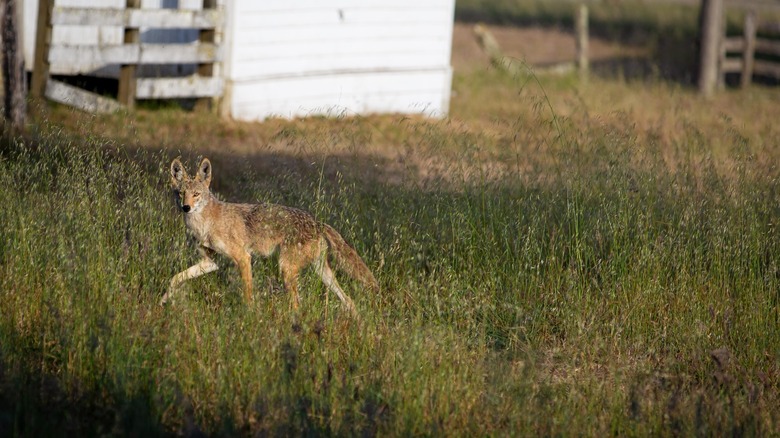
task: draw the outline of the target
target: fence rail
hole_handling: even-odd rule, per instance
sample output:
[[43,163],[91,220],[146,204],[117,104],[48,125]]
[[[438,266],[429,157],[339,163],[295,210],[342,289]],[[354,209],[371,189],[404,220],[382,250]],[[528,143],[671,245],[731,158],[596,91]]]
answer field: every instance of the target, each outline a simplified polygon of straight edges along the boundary
[[768,11],[780,11],[780,1],[776,0],[726,0],[725,3],[728,7],[729,6],[744,8],[755,10]]
[[184,10],[162,9],[95,9],[68,7],[55,7],[52,12],[51,25],[85,25],[120,26],[134,28],[146,27],[155,28],[176,28],[215,29],[221,25],[222,14],[217,10]]
[[219,62],[222,58],[221,47],[214,44],[205,43],[187,44],[154,44],[126,43],[128,44],[95,46],[91,45],[52,45],[49,49],[49,62],[68,63],[74,67],[75,72],[78,67],[100,64],[189,64]]
[[188,97],[195,97],[204,98],[218,96],[222,94],[223,88],[223,82],[222,78],[214,77],[203,77],[199,75],[195,75],[184,78],[160,78],[150,79],[140,78],[136,80],[136,96],[140,99],[168,99],[180,97],[184,95]]

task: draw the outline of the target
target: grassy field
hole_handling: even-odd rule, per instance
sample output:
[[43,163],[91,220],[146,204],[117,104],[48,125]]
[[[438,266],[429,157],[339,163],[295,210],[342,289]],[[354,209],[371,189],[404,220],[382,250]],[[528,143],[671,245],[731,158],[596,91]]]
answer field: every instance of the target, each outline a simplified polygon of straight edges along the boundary
[[[780,91],[758,87],[702,101],[693,91],[667,82],[576,81],[575,77],[510,77],[487,69],[455,75],[451,116],[444,120],[391,116],[238,123],[170,108],[140,110],[131,115],[87,116],[61,108],[36,107],[30,131],[22,138],[4,134],[0,154],[0,435],[230,435],[780,435],[780,168],[780,131],[775,117]],[[384,290],[374,296],[343,280],[362,317],[354,321],[309,273],[303,279],[301,313],[291,312],[273,260],[254,262],[256,301],[252,308],[241,302],[238,271],[224,260],[222,270],[188,283],[186,298],[167,308],[156,306],[171,276],[196,260],[168,187],[169,160],[180,154],[193,166],[198,155],[209,156],[214,166],[214,189],[228,200],[264,200],[305,208],[341,231],[374,270]]]

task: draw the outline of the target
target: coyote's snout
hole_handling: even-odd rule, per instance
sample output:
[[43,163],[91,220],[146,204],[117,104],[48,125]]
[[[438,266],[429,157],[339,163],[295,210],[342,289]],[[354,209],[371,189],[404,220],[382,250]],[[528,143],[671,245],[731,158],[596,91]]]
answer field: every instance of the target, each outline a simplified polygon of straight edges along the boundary
[[301,270],[311,264],[329,290],[335,292],[344,305],[354,314],[355,310],[353,302],[340,287],[328,263],[328,253],[332,254],[338,267],[374,291],[379,289],[376,279],[354,249],[350,247],[335,229],[326,224],[316,221],[312,215],[302,210],[268,203],[254,204],[242,204],[223,202],[212,195],[209,189],[212,173],[212,166],[208,159],[203,159],[194,178],[190,178],[179,159],[174,159],[170,166],[171,183],[188,232],[197,241],[202,260],[171,278],[169,290],[162,298],[161,304],[165,304],[183,282],[216,270],[218,266],[212,258],[216,252],[232,259],[239,269],[244,285],[244,296],[247,303],[252,301],[252,287],[251,254],[267,257],[278,252],[280,269],[286,289],[291,293],[291,306],[297,309],[299,303],[298,290],[298,278]]

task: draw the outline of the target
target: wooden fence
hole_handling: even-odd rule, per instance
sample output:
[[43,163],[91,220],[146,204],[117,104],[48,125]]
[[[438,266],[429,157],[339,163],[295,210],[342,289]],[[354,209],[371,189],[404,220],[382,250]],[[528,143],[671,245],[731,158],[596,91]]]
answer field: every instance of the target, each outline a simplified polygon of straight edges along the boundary
[[[50,99],[91,111],[111,111],[119,106],[116,102],[50,79],[49,74],[50,63],[71,62],[76,70],[80,66],[120,64],[118,101],[130,109],[138,99],[198,98],[203,102],[209,102],[222,94],[224,85],[221,77],[214,76],[214,65],[222,60],[223,49],[216,39],[221,32],[223,14],[216,6],[216,0],[203,0],[203,10],[157,9],[140,9],[140,0],[127,0],[127,8],[121,9],[56,7],[53,0],[40,0],[31,92],[35,97],[45,96]],[[124,26],[124,44],[72,45],[56,44],[52,42],[52,28],[59,25],[84,26]],[[152,44],[140,42],[140,30],[141,28],[172,29],[190,28],[199,30],[199,40],[195,43],[171,44]],[[187,77],[145,78],[136,76],[137,66],[145,64],[194,64],[198,66],[195,74]]]
[[[748,86],[751,82],[754,75],[780,79],[780,58],[773,60],[766,59],[772,57],[780,57],[780,40],[778,33],[778,23],[766,22],[762,23],[758,21],[756,10],[748,10],[745,14],[743,30],[743,36],[724,36],[721,45],[720,72],[720,80],[724,82],[724,75],[731,73],[739,73],[742,87]],[[775,34],[774,38],[757,36],[760,34]]]
[[[755,75],[765,76],[780,79],[780,44],[777,22],[759,22],[758,17],[765,16],[777,17],[780,12],[780,0],[702,0],[701,11],[699,90],[703,95],[710,96],[717,87],[721,87],[725,84],[724,76],[729,73],[740,73],[742,86],[748,86]],[[726,7],[738,8],[745,11],[744,31],[742,36],[728,37],[725,30],[725,17]],[[775,38],[759,37],[762,33],[774,33]]]

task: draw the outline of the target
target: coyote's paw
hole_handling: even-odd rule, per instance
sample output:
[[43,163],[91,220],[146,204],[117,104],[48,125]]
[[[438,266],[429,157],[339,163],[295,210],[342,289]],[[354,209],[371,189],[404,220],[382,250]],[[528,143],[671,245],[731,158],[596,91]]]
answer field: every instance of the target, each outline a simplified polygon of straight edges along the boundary
[[354,304],[351,301],[347,303],[344,303],[344,306],[353,318],[358,319],[359,315],[356,308]]
[[159,303],[160,306],[165,306],[173,303],[173,296],[178,290],[178,288],[173,285],[171,285],[168,290],[163,296],[160,300]]

